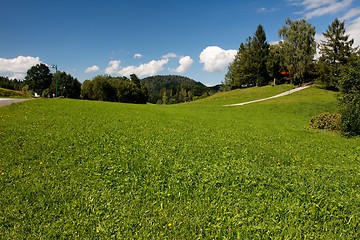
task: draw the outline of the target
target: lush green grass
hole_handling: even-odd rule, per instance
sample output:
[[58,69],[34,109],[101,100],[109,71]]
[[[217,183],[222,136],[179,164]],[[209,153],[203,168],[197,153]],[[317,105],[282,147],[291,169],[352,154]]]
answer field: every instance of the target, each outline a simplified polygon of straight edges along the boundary
[[0,97],[4,97],[17,98],[27,98],[31,97],[29,95],[19,91],[10,90],[8,89],[0,88]]
[[236,239],[359,239],[360,205],[360,139],[343,139],[339,134],[308,129],[310,117],[326,111],[334,112],[336,108],[335,94],[314,87],[282,98],[238,107],[224,107],[223,104],[241,102],[248,99],[247,94],[253,94],[253,99],[283,90],[284,86],[240,90],[196,102],[171,106],[123,104],[62,99],[38,99],[0,108],[0,205],[0,238],[9,239]]

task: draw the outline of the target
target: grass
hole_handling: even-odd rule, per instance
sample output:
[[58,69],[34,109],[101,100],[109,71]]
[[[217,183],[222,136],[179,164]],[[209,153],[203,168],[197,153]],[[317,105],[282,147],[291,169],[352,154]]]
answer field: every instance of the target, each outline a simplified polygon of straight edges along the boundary
[[239,90],[195,102],[170,106],[125,104],[63,99],[38,99],[4,107],[0,110],[0,211],[0,238],[9,239],[270,239],[359,239],[360,205],[360,146],[358,138],[346,139],[335,133],[309,129],[308,125],[311,117],[325,111],[336,112],[335,94],[314,87],[280,98],[239,107],[225,107],[221,105],[249,100],[248,93],[254,98],[284,91],[282,86]]
[[2,88],[0,88],[0,97],[18,98],[27,98],[31,97],[29,95],[24,93],[20,91],[11,90]]

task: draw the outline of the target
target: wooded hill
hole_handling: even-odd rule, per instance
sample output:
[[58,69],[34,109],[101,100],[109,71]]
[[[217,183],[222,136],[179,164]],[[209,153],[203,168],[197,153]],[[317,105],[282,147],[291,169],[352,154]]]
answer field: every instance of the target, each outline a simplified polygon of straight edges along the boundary
[[140,81],[142,87],[146,88],[148,92],[148,102],[152,103],[163,104],[172,104],[177,103],[186,102],[206,97],[213,94],[218,91],[218,87],[208,87],[201,83],[187,77],[175,75],[159,75],[145,78]]

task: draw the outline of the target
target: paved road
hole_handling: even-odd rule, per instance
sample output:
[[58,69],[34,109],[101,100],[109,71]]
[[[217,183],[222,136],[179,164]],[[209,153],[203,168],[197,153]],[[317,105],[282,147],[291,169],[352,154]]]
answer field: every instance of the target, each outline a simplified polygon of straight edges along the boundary
[[293,93],[307,88],[311,86],[302,86],[304,87],[299,87],[279,94],[271,97],[260,99],[247,102],[240,103],[234,104],[224,105],[227,106],[240,106],[253,103],[264,101],[280,97],[288,95]]
[[9,104],[25,101],[32,99],[30,98],[25,98],[27,99],[23,98],[25,99],[21,98],[22,99],[18,98],[0,98],[0,107],[2,106],[11,105]]

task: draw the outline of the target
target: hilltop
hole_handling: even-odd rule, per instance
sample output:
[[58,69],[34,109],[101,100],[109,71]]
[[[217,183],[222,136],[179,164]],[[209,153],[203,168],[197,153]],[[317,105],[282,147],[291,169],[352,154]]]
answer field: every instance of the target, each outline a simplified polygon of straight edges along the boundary
[[141,80],[141,85],[147,88],[149,96],[149,102],[154,103],[177,103],[195,100],[201,98],[206,97],[213,94],[219,90],[218,86],[212,87],[208,87],[201,83],[187,77],[176,75],[158,75],[156,76],[148,77]]

